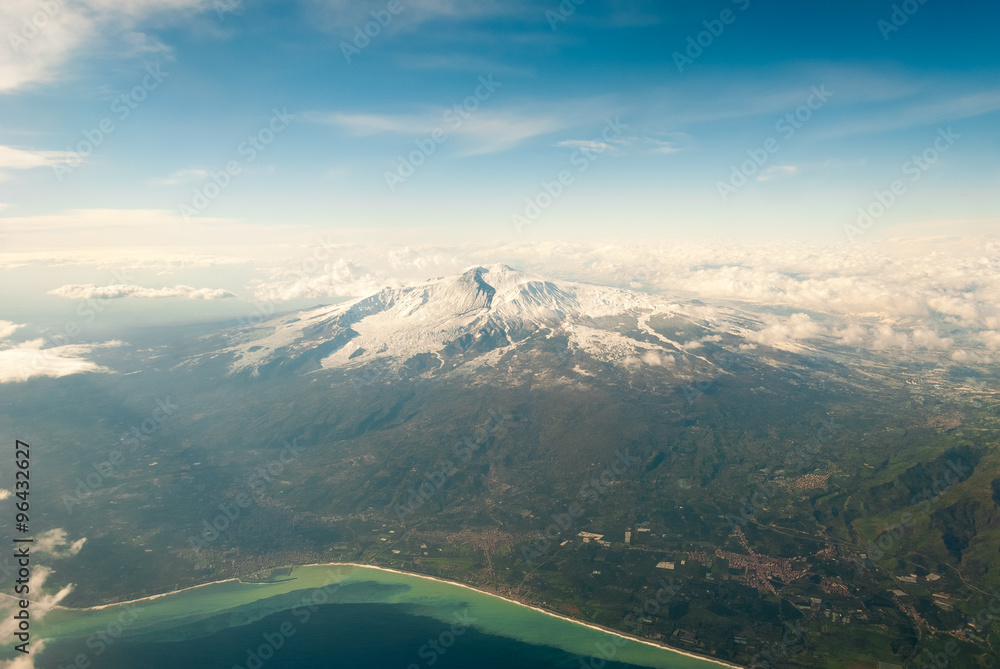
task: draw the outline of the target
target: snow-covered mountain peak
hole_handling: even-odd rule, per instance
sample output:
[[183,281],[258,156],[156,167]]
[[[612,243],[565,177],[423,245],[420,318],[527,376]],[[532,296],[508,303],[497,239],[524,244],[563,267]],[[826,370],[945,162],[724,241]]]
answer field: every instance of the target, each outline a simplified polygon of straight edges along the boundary
[[[376,359],[404,361],[427,354],[442,360],[460,351],[502,351],[538,336],[546,338],[558,333],[570,338],[570,344],[603,357],[600,351],[614,350],[613,358],[645,354],[664,345],[635,340],[594,325],[594,319],[627,314],[644,328],[651,313],[672,313],[677,306],[644,294],[616,288],[550,280],[500,264],[469,267],[459,274],[437,278],[400,288],[389,288],[350,302],[281,317],[264,324],[247,342],[231,349],[236,356],[232,371],[258,368],[276,360],[310,357],[326,368],[364,364]],[[667,343],[670,352],[678,348]]]

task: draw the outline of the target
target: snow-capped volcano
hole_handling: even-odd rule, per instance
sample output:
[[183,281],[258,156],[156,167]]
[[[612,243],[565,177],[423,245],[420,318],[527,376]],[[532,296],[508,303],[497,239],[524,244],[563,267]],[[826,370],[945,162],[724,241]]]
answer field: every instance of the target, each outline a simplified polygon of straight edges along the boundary
[[474,266],[457,275],[439,278],[400,289],[386,289],[374,295],[331,309],[329,315],[341,314],[340,324],[355,323],[377,311],[398,319],[417,319],[423,323],[448,322],[454,319],[486,319],[502,327],[517,328],[547,325],[570,318],[583,316],[598,317],[639,306],[641,299],[636,293],[609,288],[602,288],[571,283],[557,283],[500,264],[487,267]]
[[[500,353],[538,338],[565,337],[564,347],[584,351],[596,358],[619,362],[653,356],[666,362],[676,353],[698,358],[683,345],[652,329],[649,319],[656,315],[681,319],[711,336],[704,318],[694,318],[680,304],[623,289],[549,280],[500,264],[472,267],[457,275],[443,277],[401,288],[390,288],[349,302],[284,316],[267,322],[250,333],[249,339],[230,349],[235,358],[230,371],[256,370],[280,359],[290,360],[307,356],[324,369],[358,365],[378,359],[401,363],[422,355],[438,358],[433,367],[444,366],[444,359],[461,353],[464,362],[488,353]],[[605,322],[616,315],[624,318],[617,325]]]

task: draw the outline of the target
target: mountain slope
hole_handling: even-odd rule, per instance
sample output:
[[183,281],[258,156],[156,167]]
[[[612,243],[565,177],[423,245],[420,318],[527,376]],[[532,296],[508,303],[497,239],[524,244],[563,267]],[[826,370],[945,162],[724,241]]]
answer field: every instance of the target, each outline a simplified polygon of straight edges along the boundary
[[[673,366],[679,357],[689,363],[686,375],[714,364],[695,351],[706,336],[720,341],[724,335],[740,335],[756,320],[729,310],[710,310],[692,303],[683,304],[621,289],[547,280],[501,265],[473,267],[459,275],[435,279],[409,287],[388,290],[342,304],[284,316],[241,334],[237,343],[222,351],[233,358],[228,372],[259,374],[262,369],[277,366],[303,370],[305,361],[309,370],[356,367],[379,360],[396,369],[424,356],[423,369],[450,369],[468,363],[495,365],[503,354],[518,349],[536,348],[545,340],[556,340],[547,347],[563,358],[573,354],[624,367],[645,360],[652,365]],[[673,331],[668,334],[650,326],[654,318]]]

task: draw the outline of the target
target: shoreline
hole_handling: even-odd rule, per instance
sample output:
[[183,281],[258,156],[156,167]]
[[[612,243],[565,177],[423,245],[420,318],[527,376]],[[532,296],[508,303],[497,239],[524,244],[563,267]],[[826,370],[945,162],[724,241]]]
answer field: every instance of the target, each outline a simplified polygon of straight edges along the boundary
[[[694,659],[713,663],[731,669],[746,669],[745,667],[712,657],[691,652],[591,623],[582,621],[536,606],[516,601],[466,584],[437,577],[368,564],[339,562],[292,565],[292,568],[319,567],[352,567],[379,570],[384,572],[423,579],[447,585],[459,587],[513,604],[580,626],[659,649],[671,652]],[[93,611],[145,602],[203,587],[233,582],[238,582],[246,586],[261,585],[269,585],[273,583],[245,583],[236,577],[191,586],[177,590],[132,600],[81,608],[56,605],[52,608],[70,611]]]
[[69,611],[96,611],[118,606],[131,605],[140,602],[146,602],[195,589],[221,584],[233,582],[238,582],[244,585],[269,585],[277,582],[250,583],[242,581],[237,577],[229,578],[190,586],[176,590],[147,596],[141,598],[86,607],[69,607],[57,604],[51,608]]

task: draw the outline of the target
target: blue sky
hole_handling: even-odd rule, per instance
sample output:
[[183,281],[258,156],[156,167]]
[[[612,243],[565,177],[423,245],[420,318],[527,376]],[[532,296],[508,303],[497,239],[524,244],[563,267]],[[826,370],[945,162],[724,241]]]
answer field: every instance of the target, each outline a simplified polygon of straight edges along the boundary
[[[884,216],[885,227],[929,223],[976,228],[995,221],[1000,173],[1000,54],[992,43],[1000,8],[977,2],[914,1],[893,21],[893,2],[767,3],[750,0],[686,3],[624,2],[404,2],[388,13],[389,2],[243,2],[224,0],[68,0],[16,53],[5,53],[0,144],[19,152],[3,161],[2,214],[15,230],[78,210],[155,212],[195,228],[222,220],[260,226],[299,225],[325,230],[387,230],[439,239],[475,239],[728,236],[833,238],[901,174],[908,159],[932,147],[939,129],[951,128],[957,137]],[[194,217],[180,212],[227,162],[240,161],[239,174]],[[107,118],[115,128],[74,170],[57,174],[52,165],[94,133]],[[295,118],[247,163],[240,144],[266,127],[276,109]],[[740,183],[732,172],[773,137],[780,147],[724,200],[719,183]],[[790,136],[775,129],[782,118],[807,102],[813,86],[831,93]],[[573,181],[527,225],[512,225],[542,194],[567,169]],[[435,150],[413,174],[390,190],[388,176],[422,141]],[[497,84],[459,124],[445,122],[444,112],[474,95],[482,76]],[[367,46],[345,57],[344,49],[374,16],[392,17]],[[23,1],[5,10],[16,34],[43,4]],[[123,120],[116,99],[145,81],[154,84]],[[609,119],[623,128],[607,142],[601,138]],[[57,39],[60,20],[77,29]],[[442,143],[426,143],[436,128],[444,132]],[[32,244],[31,235],[15,232],[12,240]],[[161,82],[147,77],[149,66],[163,73]]]
[[[225,0],[5,0],[0,15],[0,352],[100,343],[128,326],[221,318],[249,319],[497,262],[545,273],[655,291],[681,290],[708,298],[755,300],[889,318],[942,314],[978,331],[990,347],[1000,341],[995,273],[1000,189],[1000,55],[994,44],[998,6],[980,2],[769,2],[751,0],[675,3],[628,1],[301,0],[281,2]],[[943,239],[900,247],[894,239]]]

